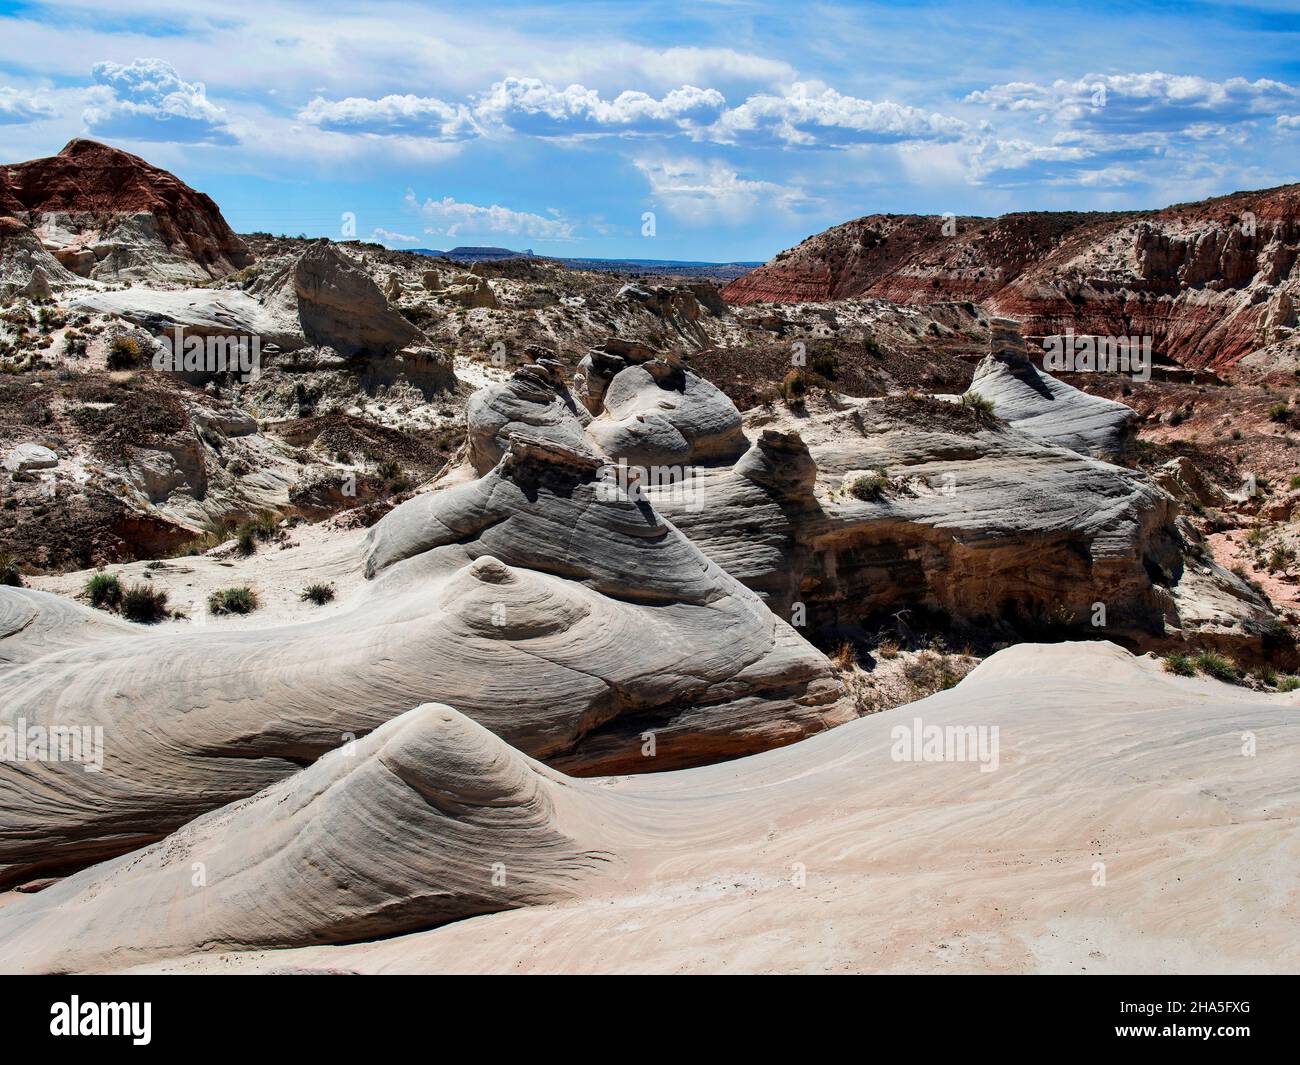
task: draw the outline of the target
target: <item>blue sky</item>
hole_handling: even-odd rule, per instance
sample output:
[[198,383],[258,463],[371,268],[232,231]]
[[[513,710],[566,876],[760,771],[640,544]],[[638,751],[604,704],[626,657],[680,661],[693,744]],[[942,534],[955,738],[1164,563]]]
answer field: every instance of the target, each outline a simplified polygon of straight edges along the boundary
[[[1233,3],[1003,3],[921,2],[809,4],[700,0],[683,3],[441,3],[268,0],[177,4],[169,0],[84,0],[19,3],[0,0],[0,154],[6,162],[54,153],[72,136],[94,136],[140,154],[214,196],[235,228],[340,237],[344,213],[356,216],[357,236],[399,247],[496,244],[567,256],[761,260],[830,225],[872,212],[996,214],[1011,210],[1145,208],[1300,180],[1300,3],[1275,0]],[[645,213],[654,213],[654,236],[643,235]]]

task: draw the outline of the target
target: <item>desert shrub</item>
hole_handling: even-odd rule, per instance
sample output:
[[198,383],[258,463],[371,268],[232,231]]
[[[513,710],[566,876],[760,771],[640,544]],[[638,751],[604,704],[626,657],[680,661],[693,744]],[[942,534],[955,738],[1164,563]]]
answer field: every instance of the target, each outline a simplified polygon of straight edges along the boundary
[[208,608],[210,612],[217,615],[230,614],[249,614],[260,607],[260,599],[256,591],[246,586],[218,590],[209,595]]
[[319,606],[332,601],[335,597],[335,590],[331,584],[323,583],[314,583],[305,587],[302,591],[300,597],[304,601],[309,601]]
[[779,391],[782,398],[788,406],[799,406],[807,392],[807,381],[803,371],[797,368],[791,368],[784,377],[779,387]]
[[1279,423],[1285,422],[1289,419],[1290,413],[1290,409],[1287,403],[1283,402],[1271,405],[1268,409],[1268,416],[1271,421]]
[[84,594],[93,607],[101,609],[117,609],[121,604],[123,593],[121,583],[116,575],[104,573],[96,573],[85,583]]
[[1278,679],[1278,675],[1275,669],[1269,665],[1264,665],[1253,670],[1252,674],[1257,681],[1266,686],[1276,686]]
[[1174,652],[1165,656],[1163,660],[1163,667],[1166,672],[1181,676],[1193,676],[1196,672],[1195,664],[1189,655],[1179,652]]
[[951,660],[946,656],[929,651],[923,651],[903,668],[904,675],[916,691],[922,697],[952,688],[963,678],[964,672],[955,669]]
[[163,620],[169,613],[167,607],[168,595],[166,591],[153,588],[146,584],[132,585],[122,591],[120,609],[121,615],[129,620],[141,623],[153,623]]
[[1198,654],[1194,660],[1196,666],[1202,673],[1224,682],[1235,682],[1237,678],[1237,672],[1232,662],[1225,657],[1213,651],[1205,651]]
[[880,657],[886,659],[891,660],[897,658],[900,651],[900,647],[897,641],[891,638],[886,638],[880,641],[876,649]]
[[1300,490],[1300,475],[1296,475],[1291,477],[1289,485],[1290,490]]
[[961,405],[973,411],[982,420],[992,420],[995,416],[993,403],[978,392],[967,392],[961,396]]
[[248,556],[256,551],[258,543],[272,540],[279,534],[279,524],[282,519],[280,514],[266,510],[261,510],[251,519],[238,525],[234,531],[237,549],[241,555]]
[[845,482],[844,489],[848,494],[862,501],[874,501],[879,499],[889,483],[888,476],[883,468],[874,472],[857,474]]
[[835,669],[841,672],[846,672],[851,670],[857,662],[856,652],[851,642],[843,641],[829,658]]
[[281,516],[268,510],[262,510],[248,523],[260,540],[268,540],[274,537],[278,530],[278,526],[281,520]]
[[86,353],[87,345],[87,340],[85,336],[75,330],[70,329],[64,334],[63,343],[63,351],[66,356],[73,357],[80,357]]
[[17,560],[11,551],[0,551],[0,586],[21,587],[23,584]]
[[810,367],[814,372],[830,381],[836,380],[838,369],[838,362],[836,356],[831,353],[820,353],[813,356],[810,363]]
[[117,370],[133,368],[139,364],[141,354],[139,345],[133,338],[126,336],[118,336],[110,344],[107,356],[107,367],[111,370]]
[[1277,683],[1278,692],[1286,693],[1300,689],[1300,677],[1296,676],[1286,676],[1280,678]]

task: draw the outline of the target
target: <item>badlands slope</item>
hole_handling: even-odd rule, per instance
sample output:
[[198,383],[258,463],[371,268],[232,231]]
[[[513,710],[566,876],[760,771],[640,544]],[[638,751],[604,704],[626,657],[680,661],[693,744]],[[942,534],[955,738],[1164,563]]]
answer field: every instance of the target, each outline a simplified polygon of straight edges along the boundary
[[[332,972],[1293,972],[1300,964],[1300,789],[1293,773],[1300,741],[1300,695],[1258,695],[1209,681],[1171,677],[1153,660],[1091,643],[1012,647],[988,660],[956,688],[907,707],[871,716],[786,748],[719,765],[636,777],[572,779],[531,761],[446,706],[419,707],[250,800],[227,805],[158,843],[0,908],[0,966],[7,971]],[[924,726],[998,728],[997,769],[984,773],[977,761],[895,761],[896,727]],[[440,918],[462,920],[406,935],[392,933]],[[207,886],[194,886],[196,862],[202,862]]]

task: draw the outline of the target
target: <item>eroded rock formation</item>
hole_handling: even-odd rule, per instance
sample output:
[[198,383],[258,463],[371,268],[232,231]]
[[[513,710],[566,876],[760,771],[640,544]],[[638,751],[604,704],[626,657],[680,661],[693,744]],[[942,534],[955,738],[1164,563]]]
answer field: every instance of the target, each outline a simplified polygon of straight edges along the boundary
[[253,262],[244,244],[226,223],[215,203],[171,174],[121,150],[88,140],[74,139],[56,156],[0,167],[0,214],[14,216],[33,230],[46,250],[71,273],[94,280],[193,281],[222,277]]
[[[980,971],[1293,970],[1300,959],[1289,916],[1242,868],[1267,868],[1284,884],[1300,876],[1294,839],[1295,696],[1260,695],[1206,680],[1177,678],[1106,643],[1011,647],[985,662],[960,685],[906,711],[873,715],[776,753],[687,772],[598,780],[570,779],[540,766],[447,707],[420,706],[252,798],[223,807],[152,845],[0,907],[0,968],[13,972],[138,971],[313,972]],[[963,758],[928,759],[911,741],[923,728],[970,738]],[[1109,863],[1105,906],[1097,906],[1097,847],[1125,859]],[[1257,737],[1257,756],[1241,758],[1241,734]],[[1098,810],[1105,811],[1104,844],[1098,844]]]
[[[393,511],[370,531],[365,563],[370,582],[356,608],[310,623],[251,632],[194,629],[157,635],[137,628],[117,638],[72,646],[0,676],[0,721],[63,724],[64,707],[76,706],[76,723],[103,727],[115,762],[111,777],[67,763],[0,764],[0,882],[83,865],[149,841],[218,805],[248,795],[422,701],[447,701],[532,756],[576,772],[633,772],[674,768],[780,746],[855,716],[827,659],[653,510],[598,479],[596,459],[547,442],[515,438],[494,470],[481,479],[414,498]],[[93,612],[48,595],[0,589],[0,598],[24,596],[12,610],[58,610],[58,629],[90,628]]]
[[1158,212],[1009,214],[996,219],[873,215],[827,230],[728,285],[722,294],[731,303],[816,301],[864,295],[921,305],[947,300],[973,300],[1023,322],[1027,337],[1074,334],[1152,337],[1155,354],[1192,366],[1229,366],[1293,327],[1297,280],[1292,272],[1300,247],[1300,186],[1291,185],[1173,206]]

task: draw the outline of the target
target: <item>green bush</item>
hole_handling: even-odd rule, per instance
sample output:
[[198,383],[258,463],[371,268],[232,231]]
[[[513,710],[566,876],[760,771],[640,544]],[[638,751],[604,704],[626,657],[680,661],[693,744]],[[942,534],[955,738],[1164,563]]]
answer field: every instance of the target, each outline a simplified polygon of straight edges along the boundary
[[97,573],[88,580],[84,588],[84,594],[94,608],[115,610],[120,607],[123,595],[123,590],[119,579],[115,574]]
[[1277,686],[1279,692],[1286,693],[1300,689],[1300,676],[1287,676],[1279,679]]
[[1174,652],[1165,656],[1163,660],[1163,667],[1165,671],[1181,676],[1193,676],[1196,672],[1195,664],[1189,655],[1179,652]]
[[961,396],[961,405],[974,411],[981,420],[990,420],[995,417],[994,406],[992,402],[977,392],[967,392]]
[[134,368],[139,364],[141,354],[139,345],[133,338],[126,336],[119,336],[110,343],[107,359],[107,367],[111,370],[118,370]]
[[309,601],[317,605],[322,605],[335,599],[335,591],[332,585],[324,583],[314,583],[304,588],[300,597],[303,601]]
[[863,501],[871,501],[878,500],[882,495],[889,482],[888,477],[884,469],[880,469],[872,473],[865,473],[856,475],[848,480],[844,486],[845,491],[852,496]]
[[217,615],[232,614],[249,614],[260,607],[260,597],[251,587],[243,586],[214,591],[208,598],[208,607],[210,612]]
[[1235,682],[1237,678],[1237,673],[1233,663],[1223,656],[1213,651],[1205,651],[1197,654],[1194,660],[1196,666],[1202,673],[1224,682]]
[[141,623],[152,623],[160,621],[167,617],[169,612],[167,608],[168,595],[166,591],[155,589],[145,584],[127,587],[122,593],[120,609],[121,614],[129,620]]
[[1271,421],[1280,423],[1285,422],[1289,419],[1290,411],[1289,405],[1283,402],[1271,405],[1268,409],[1268,416]]
[[22,587],[23,583],[17,562],[12,552],[6,551],[0,551],[0,586]]
[[813,356],[810,363],[810,367],[815,373],[828,380],[833,381],[837,379],[838,363],[836,356],[830,353],[820,353]]

